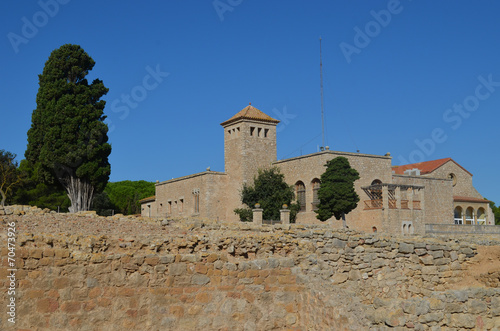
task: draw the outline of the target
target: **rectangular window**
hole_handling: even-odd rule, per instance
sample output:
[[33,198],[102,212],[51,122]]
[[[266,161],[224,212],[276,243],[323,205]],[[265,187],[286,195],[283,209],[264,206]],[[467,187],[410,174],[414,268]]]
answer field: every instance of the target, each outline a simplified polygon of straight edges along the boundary
[[261,137],[261,134],[262,128],[258,128],[258,131],[257,136],[260,137]]
[[267,138],[268,136],[269,129],[264,129],[264,137]]
[[170,214],[172,213],[172,202],[170,201],[168,201],[167,213]]
[[253,136],[255,129],[255,127],[250,127],[250,136]]
[[178,200],[180,201],[179,210],[179,212],[183,212],[183,208],[184,200],[182,199]]

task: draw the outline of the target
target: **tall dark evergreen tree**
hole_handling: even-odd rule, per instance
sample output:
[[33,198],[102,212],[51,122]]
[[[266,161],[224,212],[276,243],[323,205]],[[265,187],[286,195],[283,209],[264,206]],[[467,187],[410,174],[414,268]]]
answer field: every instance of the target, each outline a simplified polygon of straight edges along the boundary
[[329,161],[325,164],[326,170],[321,176],[321,185],[318,191],[318,197],[320,202],[316,211],[318,220],[325,221],[334,216],[338,220],[342,218],[345,226],[345,215],[356,208],[359,198],[354,188],[354,182],[360,178],[358,172],[350,166],[348,160],[344,157],[338,157]]
[[28,133],[28,146],[25,157],[35,168],[41,181],[51,183],[58,180],[65,189],[71,202],[70,212],[89,210],[94,194],[103,190],[109,178],[110,166],[108,159],[112,149],[107,136],[108,128],[104,121],[104,113],[105,101],[99,99],[109,91],[100,79],[95,79],[90,85],[85,77],[95,65],[94,60],[78,45],[65,44],[51,53],[39,78],[39,88],[36,100],[37,106],[32,115],[32,125]]

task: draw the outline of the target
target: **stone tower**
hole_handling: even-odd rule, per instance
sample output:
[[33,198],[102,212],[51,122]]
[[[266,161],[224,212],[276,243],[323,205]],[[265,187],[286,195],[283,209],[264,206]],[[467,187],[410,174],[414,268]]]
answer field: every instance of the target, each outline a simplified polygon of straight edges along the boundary
[[228,220],[236,218],[232,210],[241,206],[240,197],[239,193],[243,184],[247,182],[252,183],[254,177],[260,168],[266,168],[270,166],[272,162],[277,161],[276,138],[276,125],[280,122],[270,117],[250,104],[225,122],[221,123],[224,129],[224,145],[225,171],[228,176],[226,195],[231,206],[227,216]]

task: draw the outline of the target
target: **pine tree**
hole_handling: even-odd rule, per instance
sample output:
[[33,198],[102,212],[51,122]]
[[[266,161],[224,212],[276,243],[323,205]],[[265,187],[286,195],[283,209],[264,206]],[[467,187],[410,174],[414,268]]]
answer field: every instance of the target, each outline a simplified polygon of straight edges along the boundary
[[103,190],[109,178],[110,166],[108,158],[112,150],[107,138],[108,126],[103,122],[106,117],[103,113],[105,101],[99,99],[109,91],[100,79],[95,79],[90,85],[85,77],[95,65],[94,60],[78,45],[65,44],[51,53],[39,78],[39,88],[36,100],[37,106],[32,115],[32,125],[28,133],[28,146],[25,157],[35,168],[40,180],[47,183],[54,183],[57,179],[65,189],[71,202],[70,212],[89,210],[93,195]]
[[317,218],[322,221],[326,221],[333,216],[338,220],[343,218],[345,228],[345,215],[356,208],[359,198],[354,188],[354,182],[360,178],[358,172],[350,166],[348,160],[344,157],[338,157],[329,161],[325,164],[326,170],[321,176],[321,185],[318,191],[318,195],[319,201],[318,208],[315,212],[317,213]]

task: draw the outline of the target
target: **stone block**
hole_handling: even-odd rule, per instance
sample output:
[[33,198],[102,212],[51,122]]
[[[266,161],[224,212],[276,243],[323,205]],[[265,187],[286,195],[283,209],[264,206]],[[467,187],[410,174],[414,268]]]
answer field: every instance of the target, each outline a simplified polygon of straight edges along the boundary
[[191,279],[191,283],[197,285],[204,285],[209,283],[210,282],[210,278],[208,276],[201,274],[194,274]]
[[398,252],[404,254],[408,254],[413,253],[414,249],[414,246],[415,245],[402,242],[402,243],[399,244]]
[[461,314],[452,314],[451,317],[451,321],[450,325],[451,327],[460,328],[464,328],[471,329],[475,327],[476,323],[476,317],[472,315],[460,313]]
[[169,274],[173,276],[179,276],[185,274],[187,271],[187,267],[185,263],[172,263],[169,267]]

